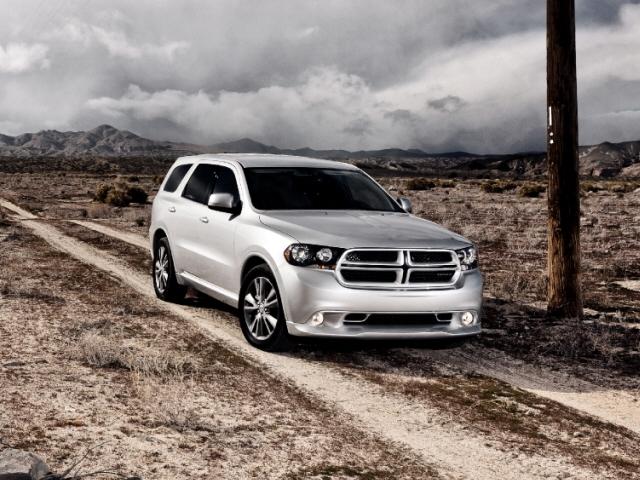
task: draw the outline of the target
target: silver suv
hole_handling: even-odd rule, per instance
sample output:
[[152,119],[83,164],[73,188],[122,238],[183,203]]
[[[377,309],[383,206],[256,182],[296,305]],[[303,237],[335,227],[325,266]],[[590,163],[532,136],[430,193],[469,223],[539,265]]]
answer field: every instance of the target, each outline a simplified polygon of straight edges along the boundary
[[153,258],[153,280],[156,293],[163,300],[181,301],[188,286],[239,309],[241,330],[252,345],[267,350],[284,350],[292,338],[303,336],[373,339],[455,338],[479,334],[483,280],[478,268],[478,254],[472,243],[438,225],[412,215],[408,199],[396,200],[362,170],[344,163],[282,155],[226,154],[190,156],[178,159],[170,169],[153,203],[150,235]]

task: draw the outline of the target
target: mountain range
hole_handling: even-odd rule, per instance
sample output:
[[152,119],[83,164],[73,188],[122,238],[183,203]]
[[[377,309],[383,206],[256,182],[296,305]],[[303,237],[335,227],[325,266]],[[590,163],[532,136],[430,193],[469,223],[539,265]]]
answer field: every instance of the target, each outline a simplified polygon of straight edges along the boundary
[[[156,141],[141,137],[129,131],[117,129],[109,125],[101,125],[91,130],[63,132],[52,130],[45,130],[35,133],[27,133],[16,136],[0,135],[0,157],[137,157],[144,156],[175,157],[188,154],[215,153],[261,153],[286,154],[345,161],[370,169],[420,173],[426,171],[458,170],[475,171],[492,171],[528,175],[543,174],[546,168],[545,152],[527,152],[503,155],[479,154],[463,152],[430,153],[417,149],[404,149],[396,148],[362,151],[332,150],[317,150],[310,148],[284,149],[258,142],[248,138],[208,146],[166,141]],[[596,145],[580,147],[580,169],[582,174],[605,177],[626,176],[640,176],[640,141],[617,143],[606,142]]]

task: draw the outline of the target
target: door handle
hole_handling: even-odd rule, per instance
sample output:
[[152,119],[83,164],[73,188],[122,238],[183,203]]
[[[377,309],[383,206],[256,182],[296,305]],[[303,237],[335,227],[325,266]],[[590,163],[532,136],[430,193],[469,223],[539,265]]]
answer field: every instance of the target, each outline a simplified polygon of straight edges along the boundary
[[200,217],[199,220],[204,223],[208,223],[209,221],[208,217],[204,216],[202,217]]
[[168,209],[169,212],[172,213],[176,212],[176,208],[174,206],[170,206]]

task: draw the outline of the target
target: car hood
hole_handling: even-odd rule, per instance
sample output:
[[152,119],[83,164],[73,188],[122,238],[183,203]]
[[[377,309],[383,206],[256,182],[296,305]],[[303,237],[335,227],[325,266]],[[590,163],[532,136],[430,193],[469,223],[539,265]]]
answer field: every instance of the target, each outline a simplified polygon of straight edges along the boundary
[[260,214],[260,221],[265,225],[295,238],[298,242],[342,248],[434,248],[453,249],[465,247],[471,244],[468,240],[432,222],[404,213],[353,211],[280,211]]

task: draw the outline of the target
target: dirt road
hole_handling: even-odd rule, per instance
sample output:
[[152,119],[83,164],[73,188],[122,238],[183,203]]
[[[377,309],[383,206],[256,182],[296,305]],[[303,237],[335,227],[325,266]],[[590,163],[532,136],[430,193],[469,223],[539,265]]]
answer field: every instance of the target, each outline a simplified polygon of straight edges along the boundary
[[[568,442],[552,450],[530,449],[526,437],[514,435],[508,436],[466,424],[455,410],[456,403],[451,401],[451,409],[444,409],[436,403],[421,400],[419,395],[408,394],[396,385],[423,382],[427,391],[430,379],[421,371],[417,377],[404,373],[403,354],[434,363],[438,369],[459,368],[463,370],[479,370],[534,393],[573,407],[582,406],[584,411],[637,432],[638,418],[637,404],[633,397],[603,392],[580,392],[582,400],[577,402],[568,395],[559,395],[557,381],[560,386],[568,386],[567,379],[547,378],[542,389],[539,383],[527,383],[527,376],[510,369],[505,370],[498,361],[478,366],[474,359],[459,353],[408,350],[396,358],[391,358],[383,373],[394,387],[370,377],[342,358],[317,360],[317,354],[281,355],[269,354],[249,347],[228,315],[217,311],[161,302],[156,299],[148,277],[123,261],[63,233],[59,229],[6,201],[0,201],[0,206],[15,213],[15,218],[53,247],[91,266],[107,272],[147,298],[150,303],[194,324],[209,338],[223,343],[264,368],[276,378],[293,383],[309,394],[316,401],[347,413],[355,425],[419,454],[443,475],[452,478],[492,479],[496,478],[616,478],[617,468],[635,468],[635,466],[619,467],[610,463],[589,465],[588,455]],[[639,439],[631,433],[612,429],[607,435],[618,435],[620,444],[612,447],[614,458],[632,458],[637,453],[631,445]],[[560,413],[578,424],[593,422],[569,409]],[[146,243],[142,237],[134,239],[132,234],[119,234],[114,237],[141,247]],[[83,222],[84,226],[110,236],[109,229]],[[367,353],[357,361],[382,361]],[[565,437],[567,432],[555,432],[554,437]],[[478,407],[472,404],[465,407],[472,410]]]

